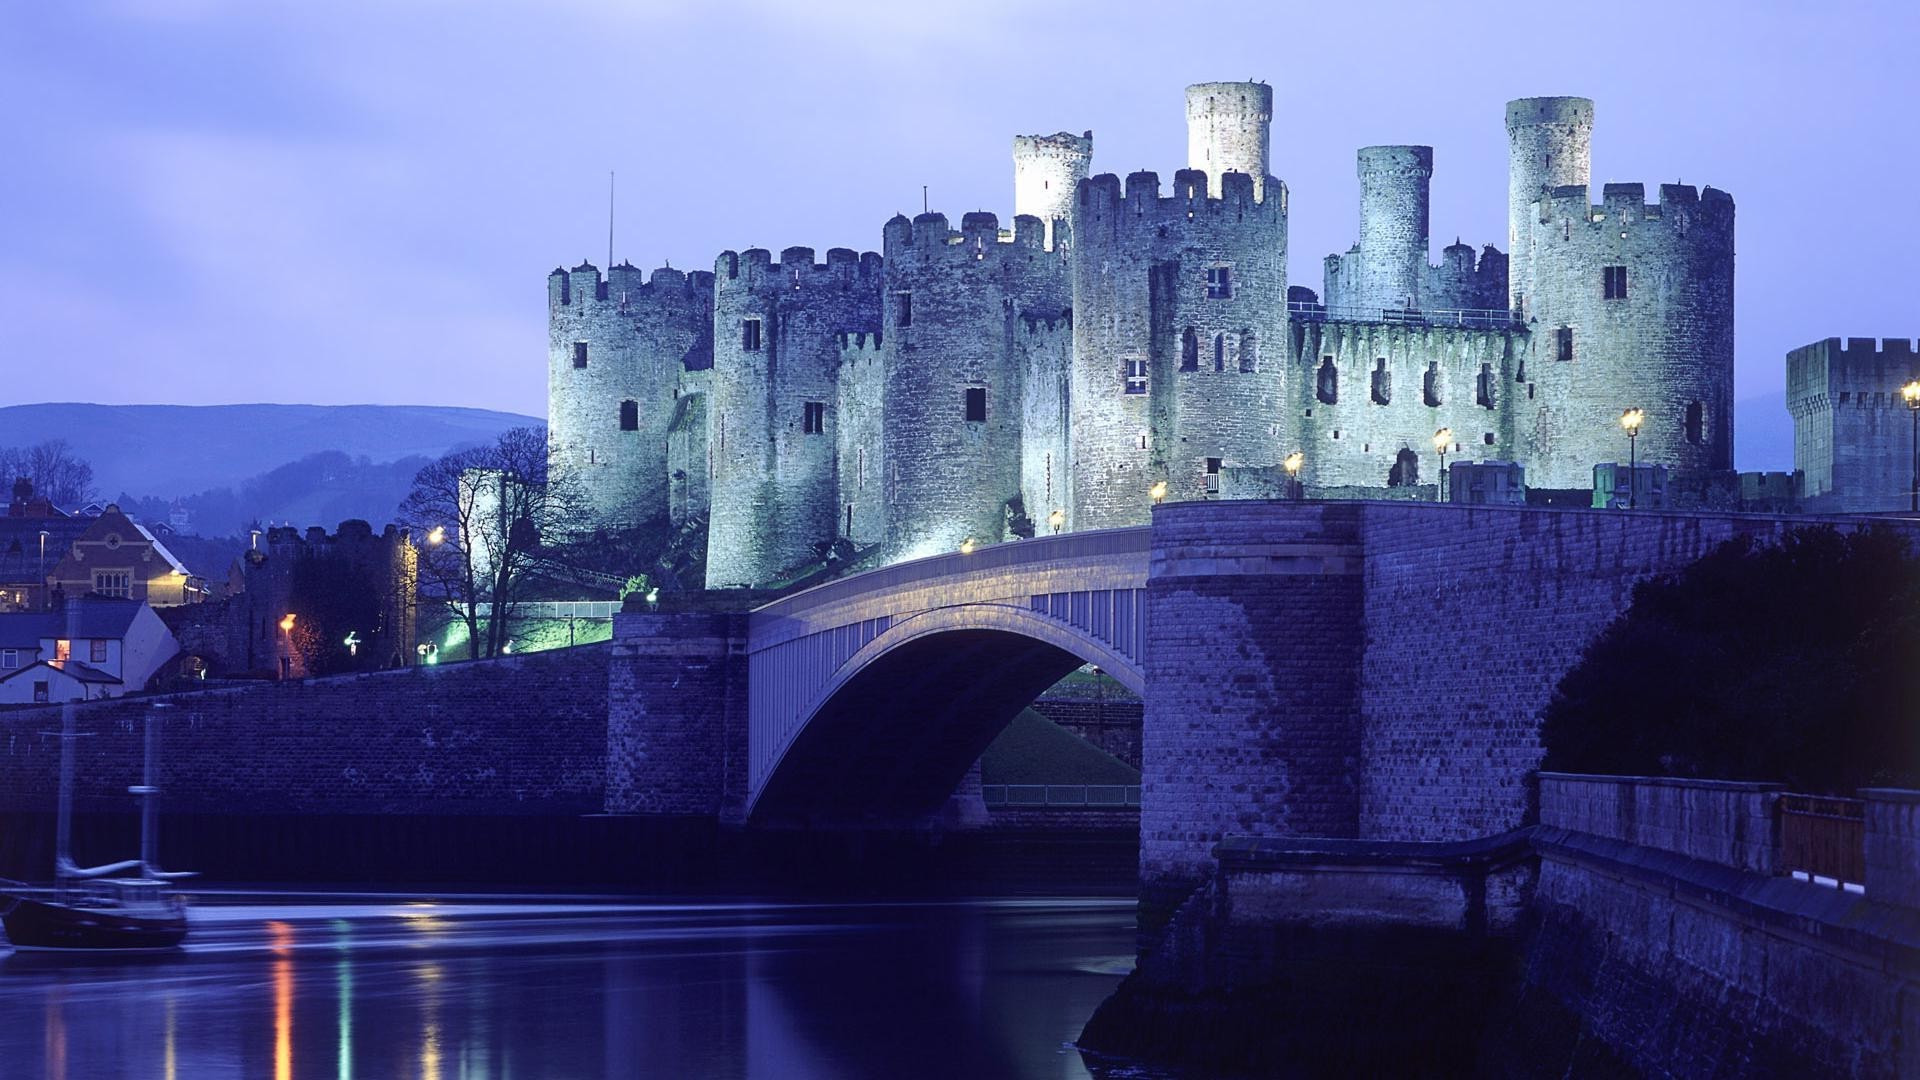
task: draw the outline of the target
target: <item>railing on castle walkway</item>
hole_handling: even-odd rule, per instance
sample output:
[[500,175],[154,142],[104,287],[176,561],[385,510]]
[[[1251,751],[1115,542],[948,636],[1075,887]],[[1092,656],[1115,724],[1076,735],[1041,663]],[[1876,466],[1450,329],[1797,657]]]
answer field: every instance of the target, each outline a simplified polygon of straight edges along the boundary
[[1433,309],[1349,307],[1292,301],[1288,303],[1289,318],[1310,322],[1356,322],[1397,325],[1458,327],[1462,328],[1505,330],[1522,326],[1522,320],[1511,311],[1491,309]]
[[1861,885],[1865,880],[1865,800],[1784,793],[1778,795],[1779,833],[1779,867],[1781,872],[1844,884]]

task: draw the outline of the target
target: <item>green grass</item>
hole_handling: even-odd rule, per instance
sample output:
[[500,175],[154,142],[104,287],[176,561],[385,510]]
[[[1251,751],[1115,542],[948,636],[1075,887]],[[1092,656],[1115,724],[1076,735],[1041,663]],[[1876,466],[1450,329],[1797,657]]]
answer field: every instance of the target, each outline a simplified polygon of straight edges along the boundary
[[982,782],[988,784],[1105,784],[1132,785],[1140,783],[1140,773],[1121,760],[1096,747],[1029,708],[1020,712],[981,757]]

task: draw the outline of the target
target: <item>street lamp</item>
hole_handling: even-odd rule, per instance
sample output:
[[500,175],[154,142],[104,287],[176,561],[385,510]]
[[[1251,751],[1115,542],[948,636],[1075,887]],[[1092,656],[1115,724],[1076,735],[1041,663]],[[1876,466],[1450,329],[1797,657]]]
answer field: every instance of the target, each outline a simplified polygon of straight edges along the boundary
[[1443,427],[1436,432],[1433,438],[1433,443],[1439,456],[1440,465],[1439,482],[1437,492],[1437,501],[1445,502],[1446,474],[1446,466],[1445,459],[1448,446],[1452,443],[1453,436],[1450,428]]
[[1910,412],[1913,424],[1913,483],[1910,494],[1910,511],[1920,512],[1920,378],[1905,383],[1901,391],[1903,399]]
[[975,550],[975,543],[972,537],[964,538],[959,549],[961,554],[965,555],[969,555]]
[[1162,502],[1165,498],[1167,493],[1167,485],[1166,481],[1162,480],[1156,482],[1150,487],[1149,492],[1150,498],[1153,503],[1158,504]]
[[432,545],[437,545],[441,543],[445,540],[445,530],[443,526],[436,525],[429,532],[427,538],[428,543]]
[[1065,516],[1063,511],[1059,509],[1054,509],[1048,516],[1048,522],[1051,528],[1053,534],[1057,535],[1061,530],[1064,524]]
[[1623,411],[1620,420],[1629,440],[1630,457],[1629,476],[1629,509],[1635,509],[1637,505],[1637,459],[1636,446],[1637,434],[1644,421],[1644,413],[1640,408],[1631,407]]
[[1299,485],[1298,475],[1304,463],[1304,456],[1302,452],[1296,450],[1287,456],[1282,463],[1289,477],[1289,497],[1298,500],[1303,496]]

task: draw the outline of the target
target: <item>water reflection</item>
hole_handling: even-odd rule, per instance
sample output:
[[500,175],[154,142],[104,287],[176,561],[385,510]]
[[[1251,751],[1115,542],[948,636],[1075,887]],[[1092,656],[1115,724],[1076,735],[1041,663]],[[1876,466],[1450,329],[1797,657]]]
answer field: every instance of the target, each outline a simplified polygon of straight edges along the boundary
[[1065,1045],[1124,971],[1133,931],[1131,903],[1114,901],[1009,901],[962,904],[827,906],[818,905],[388,902],[202,904],[187,951],[146,963],[17,955],[0,960],[0,1059],[7,1075],[67,1078],[242,1076],[491,1080],[508,1077],[835,1077],[865,1075],[1085,1077],[1082,1059]]

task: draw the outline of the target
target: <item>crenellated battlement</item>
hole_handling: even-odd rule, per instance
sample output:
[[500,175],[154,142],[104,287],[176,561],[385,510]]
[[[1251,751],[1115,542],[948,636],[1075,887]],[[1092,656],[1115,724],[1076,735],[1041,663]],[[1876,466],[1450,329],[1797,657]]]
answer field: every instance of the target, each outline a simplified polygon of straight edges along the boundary
[[836,335],[841,350],[843,363],[854,363],[879,360],[883,354],[882,347],[882,333],[878,330],[871,331],[841,331]]
[[750,291],[771,292],[786,291],[832,293],[879,288],[884,272],[884,260],[880,254],[836,247],[828,250],[825,263],[816,262],[814,248],[795,246],[783,249],[777,263],[767,249],[752,248],[741,251],[725,250],[716,259],[712,276],[717,288],[725,292]]
[[606,306],[618,312],[637,305],[703,302],[711,296],[714,283],[713,275],[704,271],[687,272],[669,267],[655,268],[649,275],[627,261],[612,267],[605,275],[589,260],[570,270],[556,267],[548,276],[549,309],[557,314],[561,308],[584,312]]
[[1046,226],[1039,218],[1029,215],[1015,216],[1013,230],[1001,230],[996,213],[979,211],[964,213],[959,229],[952,229],[945,213],[927,212],[910,219],[898,214],[883,227],[883,246],[889,259],[906,258],[922,265],[934,260],[998,264],[1011,258],[1030,264],[1035,257],[1046,254]]
[[1158,173],[1144,170],[1129,174],[1124,183],[1115,174],[1104,173],[1089,178],[1081,184],[1076,194],[1076,205],[1084,220],[1096,220],[1103,215],[1113,215],[1136,220],[1159,222],[1194,220],[1201,215],[1217,216],[1257,214],[1263,217],[1285,217],[1285,186],[1275,179],[1268,178],[1269,190],[1263,199],[1256,192],[1254,176],[1231,171],[1220,176],[1221,194],[1216,198],[1208,195],[1208,173],[1194,168],[1176,171],[1170,193],[1162,195]]
[[1560,225],[1577,235],[1583,225],[1591,232],[1632,228],[1643,223],[1660,222],[1683,235],[1698,228],[1731,230],[1735,203],[1729,193],[1710,187],[1700,190],[1691,185],[1661,184],[1657,203],[1646,202],[1644,185],[1637,183],[1610,183],[1603,185],[1601,203],[1591,203],[1589,185],[1566,185],[1553,188],[1535,204],[1537,220],[1542,225]]

